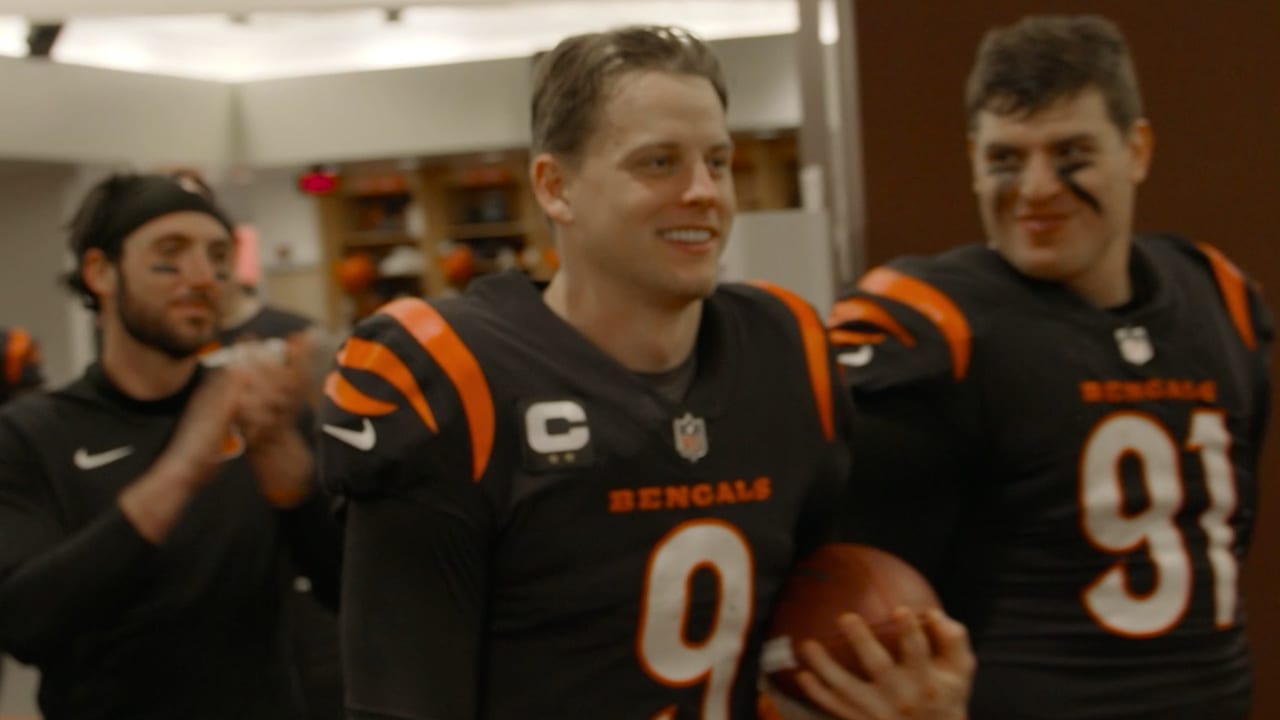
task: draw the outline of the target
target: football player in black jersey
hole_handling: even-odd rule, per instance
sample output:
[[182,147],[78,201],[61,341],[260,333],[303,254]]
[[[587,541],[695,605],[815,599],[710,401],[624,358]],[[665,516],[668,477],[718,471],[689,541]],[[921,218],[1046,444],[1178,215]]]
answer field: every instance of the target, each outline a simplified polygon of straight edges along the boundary
[[[414,720],[569,718],[736,720],[755,717],[763,623],[793,559],[832,537],[833,511],[849,470],[844,434],[849,413],[818,316],[795,295],[774,286],[719,285],[716,268],[734,212],[724,86],[717,62],[703,42],[676,28],[639,27],[569,38],[540,59],[534,79],[532,178],[538,201],[555,228],[561,268],[544,290],[516,272],[474,280],[464,296],[432,303],[401,298],[360,324],[340,352],[321,414],[322,479],[349,499],[342,617],[348,712],[352,718]],[[856,622],[850,638],[878,670],[873,683],[861,682],[816,652],[820,675],[805,675],[815,701],[840,718],[961,718],[973,659],[962,626],[938,614],[921,623],[908,614],[900,664]]]
[[287,547],[308,568],[317,588],[335,590],[341,537],[315,492],[312,455],[296,425],[303,373],[292,349],[285,362],[252,354],[219,371],[203,371],[196,353],[216,333],[218,278],[229,271],[230,225],[220,210],[197,191],[167,175],[112,175],[91,190],[72,223],[71,248],[78,262],[68,281],[97,315],[102,341],[100,358],[73,384],[50,393],[27,395],[0,410],[0,646],[41,671],[39,705],[47,720],[106,718],[300,719],[295,679],[283,651],[278,556]]
[[986,35],[966,89],[973,181],[988,241],[929,258],[903,258],[871,271],[833,309],[833,336],[858,408],[853,448],[859,470],[895,479],[893,484],[869,484],[849,511],[850,538],[882,545],[917,563],[940,590],[949,612],[969,625],[979,662],[970,715],[984,720],[1056,718],[1192,720],[1246,718],[1251,684],[1239,575],[1254,520],[1259,452],[1268,411],[1267,357],[1273,325],[1254,284],[1205,239],[1133,233],[1135,190],[1147,175],[1153,144],[1126,44],[1114,24],[1096,17],[1033,17]]

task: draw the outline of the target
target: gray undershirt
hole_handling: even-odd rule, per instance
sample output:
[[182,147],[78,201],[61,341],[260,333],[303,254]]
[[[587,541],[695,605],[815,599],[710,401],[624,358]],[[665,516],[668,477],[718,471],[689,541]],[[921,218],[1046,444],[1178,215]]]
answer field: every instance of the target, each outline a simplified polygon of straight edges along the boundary
[[655,373],[634,373],[648,384],[655,392],[673,405],[681,405],[695,377],[697,366],[696,350],[689,353],[688,357],[672,369]]

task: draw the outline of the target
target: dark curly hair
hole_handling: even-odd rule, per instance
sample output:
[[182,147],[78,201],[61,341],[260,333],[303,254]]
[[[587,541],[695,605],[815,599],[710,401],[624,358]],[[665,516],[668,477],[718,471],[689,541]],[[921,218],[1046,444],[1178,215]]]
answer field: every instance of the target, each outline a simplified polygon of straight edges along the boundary
[[966,86],[966,113],[971,129],[978,114],[985,110],[1000,114],[1032,114],[1060,100],[1073,97],[1090,88],[1097,88],[1103,94],[1110,119],[1124,133],[1143,115],[1142,100],[1131,56],[1123,35],[1114,23],[1099,16],[1030,16],[1010,26],[993,29],[984,36]]

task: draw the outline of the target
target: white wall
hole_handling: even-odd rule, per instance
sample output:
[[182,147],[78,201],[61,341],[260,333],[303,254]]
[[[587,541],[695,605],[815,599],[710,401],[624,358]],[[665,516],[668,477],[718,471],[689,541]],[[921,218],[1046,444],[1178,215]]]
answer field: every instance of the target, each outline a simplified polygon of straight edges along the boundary
[[[257,168],[317,162],[443,154],[524,146],[529,142],[530,59],[520,58],[441,66],[254,82],[239,86],[238,100],[242,119],[242,161]],[[733,129],[796,127],[801,119],[794,36],[782,35],[712,42],[721,59],[730,89],[729,125]]]
[[[316,162],[426,155],[521,146],[528,143],[529,58],[520,58],[440,66],[256,82],[239,85],[155,76],[24,59],[0,58],[0,159],[149,166],[182,162],[212,170],[234,164],[272,168]],[[731,91],[729,122],[732,129],[795,127],[801,120],[794,35],[781,35],[712,42],[723,63]]]
[[231,127],[234,87],[225,84],[137,74],[24,59],[0,58],[0,158],[78,163],[131,163],[142,165],[183,162],[199,165],[226,163],[231,154]]
[[835,287],[831,248],[828,243],[828,214],[820,210],[791,209],[742,213],[736,217],[729,241],[721,260],[721,278],[728,281],[766,280],[793,291],[809,302],[824,318],[834,301]]
[[239,86],[246,164],[263,167],[322,161],[334,161],[439,154],[479,149],[504,148],[527,144],[528,59],[512,59],[453,65],[255,82]]
[[229,190],[240,196],[238,219],[254,224],[259,234],[259,251],[264,267],[271,268],[278,265],[279,249],[288,247],[289,265],[293,267],[313,267],[321,261],[320,225],[316,199],[297,190],[297,176],[305,170],[305,165],[255,170],[246,185]]
[[65,224],[90,179],[89,174],[77,166],[0,161],[0,217],[4,218],[4,235],[0,240],[3,260],[0,264],[0,325],[19,324],[29,329],[41,344],[46,374],[52,386],[63,384],[79,374],[91,354],[91,344],[85,343],[87,313],[79,309],[73,295],[59,282],[67,259]]
[[802,117],[799,72],[795,43],[797,38],[793,34],[724,40],[711,43],[721,61],[729,91],[728,125],[733,130],[793,128],[801,125]]

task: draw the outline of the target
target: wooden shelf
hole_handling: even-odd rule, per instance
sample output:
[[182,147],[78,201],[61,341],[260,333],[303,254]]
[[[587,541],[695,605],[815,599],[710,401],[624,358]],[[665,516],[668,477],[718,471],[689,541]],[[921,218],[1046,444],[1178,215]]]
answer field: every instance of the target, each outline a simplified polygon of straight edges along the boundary
[[354,231],[347,234],[344,247],[351,248],[380,248],[404,245],[417,245],[421,243],[421,239],[400,231],[388,231],[375,230],[371,231]]
[[[520,149],[466,155],[413,159],[412,163],[396,159],[345,164],[340,170],[342,191],[317,198],[327,267],[352,252],[366,252],[376,264],[397,247],[416,246],[423,254],[426,267],[421,275],[375,284],[375,291],[354,297],[347,295],[328,271],[329,325],[336,330],[344,329],[380,304],[378,294],[392,290],[434,296],[461,290],[467,279],[456,275],[451,280],[445,273],[468,267],[483,275],[509,260],[508,248],[520,258],[539,258],[528,271],[539,279],[548,280],[554,264],[550,228],[529,187],[528,150]],[[736,154],[733,170],[740,211],[795,207],[798,203],[798,179],[796,169],[796,134],[792,129],[763,133],[735,133]],[[459,247],[448,252],[473,253],[456,264],[446,257],[441,244],[455,242]]]
[[[376,265],[398,246],[416,246],[422,253],[426,264],[420,276],[398,279],[380,278],[368,292],[350,297],[331,276],[328,283],[330,327],[342,330],[380,304],[380,295],[393,291],[432,296],[461,290],[468,278],[457,269],[470,267],[481,274],[497,268],[497,255],[511,249],[549,248],[550,232],[527,184],[528,153],[524,149],[474,155],[419,159],[413,162],[381,161],[348,164],[340,169],[343,192],[317,199],[327,265],[353,252],[366,252]],[[454,241],[465,249],[446,252],[472,252],[471,258],[459,264],[443,261],[446,253],[441,244]],[[539,278],[549,277],[549,268],[529,268]]]
[[457,240],[466,240],[484,238],[500,238],[525,235],[527,231],[527,223],[513,222],[485,223],[468,223],[451,225],[446,232],[448,239]]

